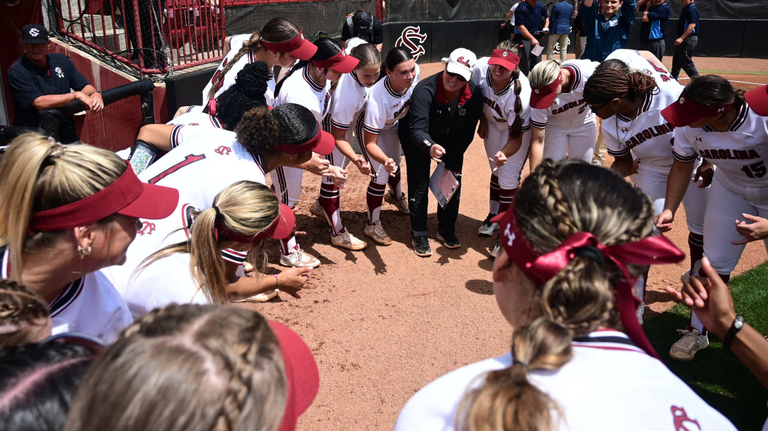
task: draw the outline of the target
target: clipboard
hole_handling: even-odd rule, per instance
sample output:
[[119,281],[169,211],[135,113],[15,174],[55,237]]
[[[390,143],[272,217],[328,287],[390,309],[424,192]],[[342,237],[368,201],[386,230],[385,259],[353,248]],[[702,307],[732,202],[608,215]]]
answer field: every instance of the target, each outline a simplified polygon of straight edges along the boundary
[[454,195],[459,188],[460,184],[453,173],[449,170],[445,169],[445,164],[441,162],[437,166],[430,179],[429,183],[429,187],[441,208],[444,208]]

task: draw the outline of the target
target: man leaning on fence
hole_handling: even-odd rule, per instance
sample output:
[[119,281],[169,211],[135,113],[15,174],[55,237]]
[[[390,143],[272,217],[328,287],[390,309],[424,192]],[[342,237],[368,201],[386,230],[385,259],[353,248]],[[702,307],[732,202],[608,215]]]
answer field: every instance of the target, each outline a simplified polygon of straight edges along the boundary
[[[38,129],[40,120],[38,111],[62,107],[77,100],[81,101],[87,108],[96,111],[103,109],[104,103],[100,94],[75,67],[71,60],[63,54],[48,53],[49,34],[43,25],[29,24],[22,28],[21,40],[25,54],[11,65],[8,71],[9,84],[14,101],[14,116],[13,125]],[[60,126],[60,141],[66,143],[78,140],[74,118],[69,115]]]

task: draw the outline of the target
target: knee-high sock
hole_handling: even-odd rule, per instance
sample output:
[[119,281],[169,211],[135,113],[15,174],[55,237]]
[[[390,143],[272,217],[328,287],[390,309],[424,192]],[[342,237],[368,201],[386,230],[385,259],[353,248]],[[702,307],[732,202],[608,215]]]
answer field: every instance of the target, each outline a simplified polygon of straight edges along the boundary
[[703,324],[699,319],[695,312],[691,309],[691,314],[689,324],[687,328],[690,331],[694,329],[698,329],[702,335],[707,335],[708,333],[707,329],[705,328]]
[[398,166],[394,175],[390,175],[387,182],[390,188],[390,191],[395,198],[398,199],[402,198],[403,192],[402,194],[401,179],[401,170],[399,166]]
[[321,186],[319,202],[326,216],[326,218],[332,230],[332,234],[336,236],[344,232],[344,228],[341,221],[340,212],[340,193],[338,188],[335,184],[331,183],[330,184],[323,182]]
[[498,182],[498,174],[492,174],[490,181],[490,205],[489,214],[500,214],[500,188]]
[[499,213],[505,212],[509,207],[516,193],[517,188],[513,189],[507,189],[499,188]]
[[378,184],[373,181],[371,181],[367,190],[366,197],[368,209],[368,224],[370,225],[376,223],[380,218],[380,212],[386,187],[386,184]]
[[289,254],[290,251],[296,248],[298,248],[298,244],[297,243],[294,235],[289,236],[291,237],[281,240],[280,239],[281,251],[284,256]]
[[688,240],[690,255],[691,264],[690,269],[690,273],[693,277],[698,275],[698,270],[701,266],[700,262],[703,256],[703,235],[693,234],[695,233],[689,233]]

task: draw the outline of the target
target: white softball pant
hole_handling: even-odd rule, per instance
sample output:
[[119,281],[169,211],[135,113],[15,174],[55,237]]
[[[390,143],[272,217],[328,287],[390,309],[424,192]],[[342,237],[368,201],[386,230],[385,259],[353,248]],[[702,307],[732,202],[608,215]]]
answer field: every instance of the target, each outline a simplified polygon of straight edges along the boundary
[[[704,256],[708,258],[712,266],[719,274],[728,275],[734,270],[740,259],[745,245],[733,245],[732,242],[744,239],[736,230],[734,222],[738,220],[744,220],[742,213],[768,218],[768,196],[765,196],[768,191],[764,188],[746,188],[737,194],[725,187],[719,179],[719,172],[716,170],[710,193],[713,205],[708,206],[704,220],[704,228],[706,232],[704,236]],[[768,249],[768,240],[763,240],[764,244]],[[753,198],[748,200],[744,196]]]
[[590,122],[572,125],[559,125],[547,124],[545,134],[545,141],[543,151],[543,159],[549,158],[555,161],[557,161],[567,158],[581,160],[591,163],[593,157],[597,135],[597,128],[595,120]]
[[[384,131],[380,134],[378,139],[377,144],[387,157],[392,158],[398,167],[401,162],[401,149],[397,127],[393,127],[392,129]],[[374,176],[371,180],[375,183],[381,185],[387,184],[389,178],[389,174],[385,169],[384,165],[378,162],[369,156],[362,142],[360,146],[363,154],[366,159],[370,164],[371,172]],[[359,132],[358,136],[364,135]]]
[[[705,188],[699,188],[699,183],[694,183],[691,178],[683,202],[689,231],[695,234],[704,235],[704,221],[708,198],[711,193],[711,187]],[[654,215],[657,215],[663,211],[665,202],[667,183],[667,176],[653,172],[644,172],[640,171],[637,175],[637,179],[636,186],[649,196],[654,206]]]
[[[529,153],[531,132],[528,130],[522,134],[522,143],[520,149],[512,157],[508,158],[506,164],[498,169],[496,173],[499,179],[499,187],[503,189],[512,190],[519,187],[522,172]],[[487,156],[491,158],[506,145],[509,135],[508,129],[500,131],[494,127],[488,127],[488,137],[484,141]],[[495,163],[489,161],[489,165],[492,171],[496,167]]]

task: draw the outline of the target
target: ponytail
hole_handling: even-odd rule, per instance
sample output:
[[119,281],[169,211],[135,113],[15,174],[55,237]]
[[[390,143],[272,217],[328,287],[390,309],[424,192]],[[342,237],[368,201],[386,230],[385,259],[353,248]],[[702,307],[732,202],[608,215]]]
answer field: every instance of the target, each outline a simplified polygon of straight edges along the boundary
[[237,53],[225,67],[221,72],[215,73],[212,79],[212,86],[207,96],[208,100],[214,99],[215,95],[222,86],[226,75],[232,68],[242,57],[250,52],[256,52],[261,46],[261,36],[259,31],[253,33],[248,41],[244,43]]
[[519,67],[516,67],[512,74],[512,79],[514,82],[514,89],[515,99],[514,108],[515,118],[512,125],[509,128],[509,136],[513,138],[517,138],[521,136],[523,127],[522,126],[523,121],[521,117],[522,109],[522,102],[520,97],[521,89],[521,85],[519,77],[520,73]]

